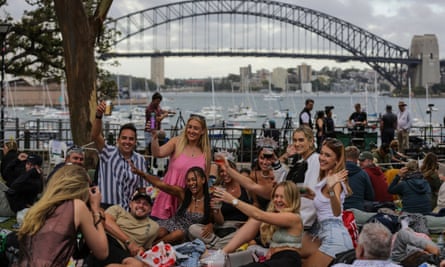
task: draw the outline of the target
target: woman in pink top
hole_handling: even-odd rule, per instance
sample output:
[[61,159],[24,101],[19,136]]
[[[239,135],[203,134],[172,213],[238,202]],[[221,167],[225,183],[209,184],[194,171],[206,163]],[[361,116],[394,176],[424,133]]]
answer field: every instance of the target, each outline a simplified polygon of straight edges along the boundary
[[[163,179],[165,183],[178,186],[184,188],[187,170],[193,167],[200,167],[205,170],[207,175],[209,172],[211,156],[207,125],[204,117],[192,114],[188,120],[185,128],[181,135],[170,139],[165,145],[159,147],[157,132],[153,132],[151,147],[153,156],[159,158],[170,156],[170,160],[167,171]],[[161,191],[154,202],[151,215],[160,219],[167,219],[172,217],[175,213],[179,204],[177,198]]]

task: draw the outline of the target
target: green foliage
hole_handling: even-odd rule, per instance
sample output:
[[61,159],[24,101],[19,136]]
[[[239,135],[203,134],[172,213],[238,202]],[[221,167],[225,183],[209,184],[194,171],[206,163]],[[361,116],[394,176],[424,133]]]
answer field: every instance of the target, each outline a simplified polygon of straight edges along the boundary
[[[12,47],[15,49],[7,49],[6,62],[6,72],[15,76],[25,76],[32,77],[38,80],[45,78],[49,78],[59,80],[65,76],[65,64],[61,33],[58,25],[54,8],[54,2],[50,0],[26,0],[30,7],[31,11],[26,10],[23,15],[20,21],[13,23],[12,29],[7,37],[7,47]],[[110,77],[110,73],[101,68],[102,65],[98,65],[97,74],[97,91],[104,95],[117,96],[117,87],[114,81]],[[112,29],[105,29],[96,42],[97,46],[97,51],[99,54],[109,50],[111,48],[112,38],[115,33]],[[85,12],[92,17],[99,1],[90,0],[85,2]],[[106,64],[117,65],[116,61]]]

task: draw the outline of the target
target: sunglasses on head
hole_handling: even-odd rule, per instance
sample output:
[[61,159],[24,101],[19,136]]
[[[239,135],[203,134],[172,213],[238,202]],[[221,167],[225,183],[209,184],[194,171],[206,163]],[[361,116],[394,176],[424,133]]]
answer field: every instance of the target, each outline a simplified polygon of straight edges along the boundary
[[82,147],[75,145],[73,146],[71,146],[67,151],[67,153],[68,155],[72,153],[84,153],[84,149]]
[[203,116],[198,114],[190,114],[190,117],[188,118],[197,118],[204,121],[207,119]]

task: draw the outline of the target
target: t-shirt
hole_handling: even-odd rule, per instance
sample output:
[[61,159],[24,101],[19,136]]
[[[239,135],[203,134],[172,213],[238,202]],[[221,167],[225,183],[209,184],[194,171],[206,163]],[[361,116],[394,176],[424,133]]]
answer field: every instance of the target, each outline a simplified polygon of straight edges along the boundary
[[[154,221],[148,217],[144,219],[137,219],[129,212],[128,212],[118,205],[115,205],[108,208],[106,212],[115,218],[117,224],[123,232],[124,232],[136,243],[140,246],[142,246],[146,249],[150,249],[154,240],[157,236],[158,231],[159,227],[158,223]],[[115,237],[115,238],[125,249],[125,244]]]

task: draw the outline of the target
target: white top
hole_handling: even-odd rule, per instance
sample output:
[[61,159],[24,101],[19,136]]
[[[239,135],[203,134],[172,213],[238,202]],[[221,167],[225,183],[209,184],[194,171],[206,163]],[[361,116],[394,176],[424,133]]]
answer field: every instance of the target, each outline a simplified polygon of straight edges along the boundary
[[[316,208],[318,221],[320,222],[327,219],[337,219],[342,220],[342,216],[341,214],[338,216],[334,216],[333,212],[331,207],[330,198],[327,197],[323,195],[322,190],[326,184],[327,180],[326,178],[322,180],[315,186],[315,193],[314,204]],[[346,187],[344,183],[342,182],[341,184],[343,188],[340,195],[341,207],[343,211],[343,204],[345,197]]]
[[411,127],[411,118],[409,113],[407,109],[406,108],[403,112],[399,112],[397,118],[398,118],[397,125],[397,129],[400,130],[409,130]]
[[[315,191],[315,187],[318,182],[320,166],[319,161],[319,154],[315,152],[305,161],[308,163],[308,168],[305,173],[305,178],[303,184],[298,185],[301,186],[307,187],[314,191]],[[311,227],[314,222],[316,218],[316,211],[313,200],[303,197],[301,197],[300,215],[302,219],[304,227]]]

